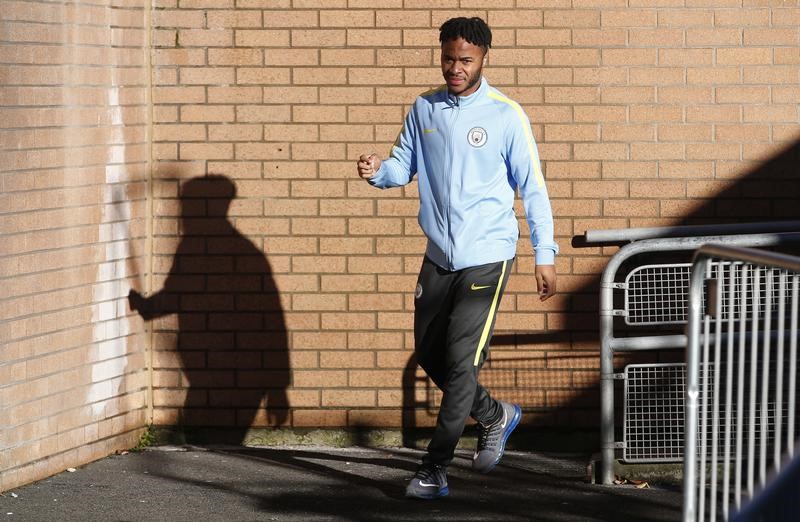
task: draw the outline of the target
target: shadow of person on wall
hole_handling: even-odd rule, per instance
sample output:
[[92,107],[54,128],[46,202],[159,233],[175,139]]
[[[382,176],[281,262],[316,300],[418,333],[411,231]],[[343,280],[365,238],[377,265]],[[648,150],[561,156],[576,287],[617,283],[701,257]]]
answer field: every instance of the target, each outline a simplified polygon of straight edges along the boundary
[[[177,333],[174,323],[154,324],[156,361],[169,361],[171,350],[176,350],[183,377],[156,363],[155,373],[163,379],[156,389],[156,408],[178,407],[177,420],[187,440],[245,443],[250,426],[277,426],[287,423],[289,407],[286,391],[291,382],[286,326],[278,292],[269,263],[263,251],[236,229],[228,218],[229,206],[236,196],[236,185],[224,175],[190,179],[182,185],[180,194],[181,236],[168,274],[161,290],[148,297],[132,290],[129,295],[129,305],[147,321],[175,313],[177,321]],[[181,405],[171,402],[170,395],[185,395]],[[176,336],[174,346],[163,346],[165,340]]]

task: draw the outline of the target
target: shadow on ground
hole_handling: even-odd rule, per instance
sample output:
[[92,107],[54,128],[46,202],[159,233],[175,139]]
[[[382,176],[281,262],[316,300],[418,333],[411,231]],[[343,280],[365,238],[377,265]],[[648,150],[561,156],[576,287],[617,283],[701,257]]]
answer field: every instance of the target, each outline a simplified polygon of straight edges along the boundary
[[[230,448],[201,453],[207,470],[196,470],[201,476],[193,477],[194,470],[184,462],[157,461],[152,459],[147,463],[149,474],[204,491],[210,495],[233,495],[237,502],[249,505],[255,515],[271,514],[277,520],[339,519],[365,521],[388,520],[607,520],[667,521],[680,519],[680,493],[671,490],[597,486],[586,483],[583,469],[587,456],[548,455],[529,453],[510,453],[492,474],[480,475],[471,471],[467,458],[457,458],[449,470],[450,496],[436,501],[407,500],[403,497],[405,486],[420,456],[419,452],[402,449],[262,448]],[[241,470],[223,480],[208,481],[202,474],[217,473],[224,477],[226,469]],[[167,454],[171,460],[181,454]],[[246,476],[253,480],[234,480]]]

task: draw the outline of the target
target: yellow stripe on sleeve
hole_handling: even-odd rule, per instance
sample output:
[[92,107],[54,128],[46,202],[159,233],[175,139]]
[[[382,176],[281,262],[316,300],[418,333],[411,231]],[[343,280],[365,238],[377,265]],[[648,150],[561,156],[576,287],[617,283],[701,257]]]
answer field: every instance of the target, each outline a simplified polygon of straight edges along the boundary
[[507,104],[513,108],[519,117],[525,134],[536,182],[539,187],[544,186],[544,180],[540,165],[537,160],[538,156],[536,153],[535,143],[529,123],[525,114],[521,106],[512,100],[493,91],[489,91],[488,96],[496,100]]

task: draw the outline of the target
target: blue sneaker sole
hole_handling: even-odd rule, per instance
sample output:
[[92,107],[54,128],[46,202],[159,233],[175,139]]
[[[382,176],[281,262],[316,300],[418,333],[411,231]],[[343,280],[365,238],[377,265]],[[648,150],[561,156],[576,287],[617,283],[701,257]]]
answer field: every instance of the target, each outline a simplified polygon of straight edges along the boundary
[[500,451],[497,459],[490,467],[480,472],[487,473],[493,470],[499,463],[503,456],[506,443],[508,439],[519,423],[521,419],[521,407],[517,405],[514,405],[514,415],[502,438]]

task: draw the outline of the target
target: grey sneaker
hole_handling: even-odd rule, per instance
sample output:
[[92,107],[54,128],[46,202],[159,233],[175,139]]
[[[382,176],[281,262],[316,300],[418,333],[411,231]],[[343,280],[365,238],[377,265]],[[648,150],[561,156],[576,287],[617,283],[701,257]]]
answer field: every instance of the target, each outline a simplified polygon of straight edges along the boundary
[[428,499],[433,499],[448,495],[449,491],[447,483],[446,467],[440,465],[428,463],[422,463],[406,489],[405,496],[409,498]]
[[498,464],[503,455],[506,442],[511,433],[517,426],[521,418],[521,406],[500,401],[503,412],[502,417],[492,425],[486,426],[479,424],[479,434],[477,447],[473,457],[473,470],[483,473],[488,473]]

